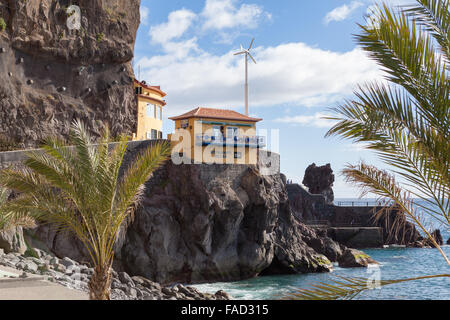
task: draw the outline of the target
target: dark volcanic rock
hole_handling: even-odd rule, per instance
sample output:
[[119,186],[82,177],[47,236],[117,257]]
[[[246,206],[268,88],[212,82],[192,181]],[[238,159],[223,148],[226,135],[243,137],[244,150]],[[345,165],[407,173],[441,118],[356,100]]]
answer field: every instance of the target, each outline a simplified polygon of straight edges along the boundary
[[[439,246],[442,246],[444,243],[443,238],[439,229],[437,229],[431,233],[431,235]],[[426,238],[423,242],[425,246],[435,247],[432,241],[430,239]]]
[[[338,237],[336,232],[330,230],[329,235],[332,239],[346,246],[355,248],[380,247],[384,244],[388,245],[392,244],[407,245],[411,245],[419,239],[420,235],[413,223],[407,221],[406,216],[395,207],[389,209],[381,207],[359,206],[353,206],[350,202],[349,206],[336,206],[332,204],[328,204],[324,196],[312,194],[297,184],[287,184],[287,188],[290,205],[295,216],[300,220],[306,223],[313,222],[312,224],[323,224],[325,221],[329,227],[354,227],[354,230],[348,230],[349,234],[348,237]],[[382,236],[378,235],[377,231],[372,230],[370,235],[367,234],[368,230],[358,230],[359,227],[378,227],[382,229]],[[385,213],[375,220],[376,213],[382,211]],[[341,234],[346,230],[338,232]]]
[[320,167],[316,166],[316,164],[312,164],[306,169],[303,184],[308,187],[311,194],[320,194],[324,195],[327,203],[332,204],[334,200],[334,195],[332,187],[335,180],[334,174],[330,164],[325,165]]
[[342,256],[338,259],[339,265],[340,267],[345,268],[367,267],[370,264],[379,264],[368,255],[361,251],[355,249],[351,249],[347,248],[344,252]]
[[[74,1],[30,0],[24,1],[0,0],[0,16],[5,19],[7,26],[6,30],[0,33],[0,47],[5,49],[0,55],[0,73],[2,77],[0,84],[0,140],[6,140],[18,147],[33,147],[49,134],[67,137],[70,123],[75,118],[83,119],[93,134],[99,134],[104,125],[108,125],[114,135],[121,133],[131,134],[135,131],[136,113],[136,104],[132,81],[133,74],[131,66],[136,35],[140,17],[139,12],[140,0],[82,0]],[[71,4],[77,4],[81,9],[81,30],[69,30],[67,26],[68,15],[64,9]],[[118,85],[111,86],[114,81]]]
[[[175,165],[169,162],[156,172],[147,183],[143,201],[136,211],[134,220],[124,225],[123,232],[116,245],[114,269],[124,271],[133,276],[139,276],[165,284],[228,281],[246,279],[262,274],[281,274],[315,272],[325,272],[332,269],[331,261],[336,261],[341,253],[341,247],[323,234],[319,234],[299,222],[292,213],[285,186],[279,174],[268,176],[261,174],[260,167],[244,165]],[[59,257],[67,256],[78,261],[88,261],[86,253],[79,241],[47,226],[41,226],[30,233],[30,238],[38,239]],[[124,166],[139,152],[140,146],[127,152]]]
[[290,184],[286,186],[288,194],[289,201],[292,209],[294,213],[297,218],[303,221],[322,220],[329,220],[333,219],[335,208],[333,205],[328,204],[324,196],[322,195],[314,195],[309,192],[303,187],[297,184]]
[[188,165],[178,166],[168,163],[165,167],[158,171],[147,185],[146,197],[136,215],[135,221],[128,227],[126,238],[118,257],[125,270],[130,274],[139,275],[163,283],[182,282],[187,283],[198,282],[238,280],[253,277],[273,266],[271,273],[276,273],[278,268],[280,273],[315,272],[328,271],[331,266],[327,258],[314,250],[303,240],[303,232],[308,230],[311,238],[317,237],[315,233],[295,220],[290,210],[284,185],[279,175],[271,176],[262,176],[256,167],[233,165]]

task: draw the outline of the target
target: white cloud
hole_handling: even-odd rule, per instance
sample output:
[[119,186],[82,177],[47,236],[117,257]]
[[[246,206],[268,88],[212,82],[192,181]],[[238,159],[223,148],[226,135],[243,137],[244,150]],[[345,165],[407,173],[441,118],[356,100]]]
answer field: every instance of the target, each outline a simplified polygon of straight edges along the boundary
[[[327,106],[333,104],[352,92],[356,84],[380,78],[380,71],[361,49],[356,49],[343,53],[332,52],[309,46],[303,43],[288,43],[273,47],[258,47],[254,49],[254,55],[259,64],[250,64],[250,107],[282,105],[300,106]],[[191,39],[189,43],[174,43],[172,53],[140,59],[137,63],[141,66],[142,74],[153,83],[161,86],[168,94],[167,98],[169,114],[174,114],[200,106],[238,109],[243,106],[243,88],[244,72],[243,59],[233,55],[234,50],[222,55],[215,55],[198,48],[195,39]],[[183,52],[177,55],[173,52]]]
[[189,10],[185,9],[175,11],[171,12],[168,17],[168,21],[159,25],[154,26],[150,28],[150,35],[152,39],[155,43],[165,44],[170,41],[174,39],[180,38],[191,26],[193,22],[196,17],[196,14]]
[[327,14],[324,19],[324,23],[328,24],[333,21],[341,21],[347,19],[354,11],[364,5],[362,3],[358,1],[352,1],[349,5],[346,4],[336,8],[329,12]]
[[146,25],[148,25],[149,21],[148,22],[149,16],[149,12],[150,14],[149,8],[144,6],[141,6],[140,9],[140,18],[141,24]]
[[[219,30],[233,28],[237,27],[256,28],[258,24],[258,21],[264,13],[262,7],[254,4],[243,4],[238,8],[236,5],[236,0],[206,0],[206,3],[201,15],[205,20],[203,24],[203,29],[210,29]],[[271,15],[267,15],[268,18]]]
[[298,125],[306,127],[327,128],[331,128],[335,122],[335,121],[328,120],[323,118],[329,116],[329,114],[319,112],[314,114],[310,116],[306,115],[302,115],[291,117],[285,117],[276,119],[275,122],[283,123],[292,124]]

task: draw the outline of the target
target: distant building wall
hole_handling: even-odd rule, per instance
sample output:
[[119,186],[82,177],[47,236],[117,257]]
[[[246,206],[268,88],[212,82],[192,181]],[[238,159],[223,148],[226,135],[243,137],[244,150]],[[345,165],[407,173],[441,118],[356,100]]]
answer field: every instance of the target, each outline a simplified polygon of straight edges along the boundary
[[[236,136],[238,138],[251,137],[256,139],[256,123],[248,121],[226,120],[220,120],[212,118],[191,118],[183,120],[175,120],[175,130],[186,130],[190,135],[190,141],[184,141],[182,151],[188,158],[193,159],[198,163],[217,163],[240,164],[257,164],[257,158],[258,150],[256,146],[258,143],[253,147],[243,145],[239,146],[229,145],[231,146],[216,145],[199,145],[203,136],[214,137],[213,139],[218,137],[213,129],[217,127],[222,127],[224,131],[222,134],[224,138],[228,138],[228,128],[237,128],[238,132]],[[176,146],[179,142],[174,141],[172,145]],[[174,137],[177,135],[170,135]]]

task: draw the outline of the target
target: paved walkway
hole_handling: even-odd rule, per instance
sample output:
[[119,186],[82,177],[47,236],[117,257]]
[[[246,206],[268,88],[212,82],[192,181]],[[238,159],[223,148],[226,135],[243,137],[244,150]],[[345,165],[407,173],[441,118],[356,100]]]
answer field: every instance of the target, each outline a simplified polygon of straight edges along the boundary
[[88,300],[88,294],[80,291],[70,289],[63,286],[46,281],[44,277],[28,274],[28,278],[22,278],[19,276],[23,273],[15,269],[0,266],[0,300]]

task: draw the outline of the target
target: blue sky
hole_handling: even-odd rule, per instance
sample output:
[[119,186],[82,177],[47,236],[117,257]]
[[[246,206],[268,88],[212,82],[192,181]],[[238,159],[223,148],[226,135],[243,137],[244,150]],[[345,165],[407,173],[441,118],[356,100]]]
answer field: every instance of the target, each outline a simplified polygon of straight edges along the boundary
[[[271,0],[141,0],[141,22],[135,48],[134,70],[137,76],[140,65],[141,79],[153,85],[160,85],[168,94],[164,130],[166,134],[173,131],[173,123],[166,117],[183,113],[199,106],[233,109],[240,112],[244,111],[244,96],[243,92],[244,64],[243,58],[234,56],[241,43],[245,48],[255,36],[253,53],[259,64],[250,66],[250,114],[264,119],[257,128],[278,129],[280,137],[281,170],[291,179],[301,183],[306,167],[313,162],[319,165],[331,163],[336,175],[334,190],[337,198],[356,197],[359,191],[345,183],[339,173],[347,163],[356,163],[361,159],[382,167],[381,163],[369,152],[338,138],[323,138],[332,124],[320,118],[329,113],[328,108],[338,105],[343,99],[352,97],[352,92],[357,84],[382,78],[381,72],[354,43],[353,35],[358,32],[357,23],[363,23],[365,14],[374,2],[370,0],[322,0],[318,1],[296,0],[275,1]],[[410,0],[388,0],[393,5],[406,3]]]

